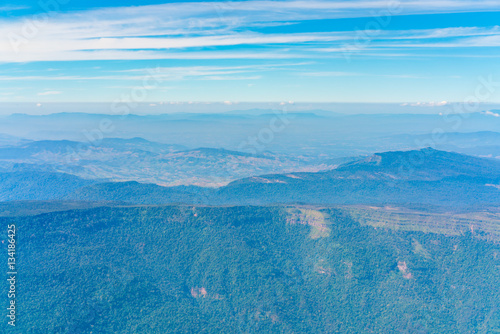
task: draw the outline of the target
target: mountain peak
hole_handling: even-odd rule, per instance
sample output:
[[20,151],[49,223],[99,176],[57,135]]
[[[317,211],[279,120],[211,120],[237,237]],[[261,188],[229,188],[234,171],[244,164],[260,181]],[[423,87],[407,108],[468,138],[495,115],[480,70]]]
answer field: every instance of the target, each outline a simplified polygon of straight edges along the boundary
[[465,176],[475,177],[488,175],[493,176],[500,176],[500,162],[486,159],[478,158],[457,153],[438,150],[430,147],[426,147],[418,150],[398,151],[392,151],[381,153],[377,153],[365,159],[345,164],[331,172],[340,173],[349,173],[358,177],[370,175],[372,177],[379,176],[389,177],[393,179],[426,179],[431,180],[440,179],[444,177]]

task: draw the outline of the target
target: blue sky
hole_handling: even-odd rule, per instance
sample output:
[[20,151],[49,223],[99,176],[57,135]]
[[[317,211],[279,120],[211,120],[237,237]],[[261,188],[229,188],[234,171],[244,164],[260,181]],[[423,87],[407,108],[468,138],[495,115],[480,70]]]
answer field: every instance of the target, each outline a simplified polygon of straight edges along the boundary
[[498,1],[429,0],[415,1],[206,1],[105,1],[61,0],[5,1],[0,6],[0,102],[108,102],[132,98],[139,102],[206,101],[257,102],[264,101],[394,103],[434,106],[449,102],[462,102],[477,92],[482,77],[493,83],[488,94],[481,94],[480,103],[500,103],[500,6]]

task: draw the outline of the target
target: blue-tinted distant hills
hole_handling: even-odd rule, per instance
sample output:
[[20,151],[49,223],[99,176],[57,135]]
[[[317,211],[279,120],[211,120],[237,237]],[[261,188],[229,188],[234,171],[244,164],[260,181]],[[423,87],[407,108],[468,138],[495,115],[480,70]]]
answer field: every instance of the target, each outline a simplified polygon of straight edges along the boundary
[[403,204],[414,203],[460,206],[466,206],[472,204],[500,204],[500,162],[495,160],[481,159],[454,153],[427,149],[418,151],[392,152],[376,154],[367,159],[342,165],[335,170],[317,173],[294,173],[283,175],[271,175],[255,177],[235,181],[220,189],[219,195],[226,201],[236,203],[236,199],[253,204],[278,203],[341,204],[357,204],[361,203],[380,204]]
[[[17,115],[2,118],[0,125],[0,133],[30,140],[69,140],[81,142],[92,141],[101,138],[129,138],[140,137],[152,142],[180,145],[190,148],[205,147],[222,147],[226,149],[238,151],[241,143],[256,137],[265,132],[272,131],[272,139],[262,143],[262,150],[291,154],[311,153],[316,155],[328,154],[332,157],[354,156],[390,150],[420,148],[432,145],[432,133],[471,133],[498,132],[500,128],[500,117],[496,117],[494,112],[487,113],[481,112],[466,114],[373,114],[343,115],[327,111],[315,110],[282,112],[278,109],[252,109],[223,113],[204,114],[184,113],[153,115],[107,115],[76,113],[64,113],[41,116]],[[416,144],[416,138],[405,140],[400,136],[422,136],[426,145]],[[454,145],[455,138],[450,134],[444,144]],[[246,152],[252,151],[248,147]]]
[[340,178],[344,172],[351,177],[357,177],[373,179],[380,177],[381,178],[395,180],[440,180],[444,178],[460,176],[490,178],[495,178],[500,177],[500,161],[496,160],[484,159],[469,156],[452,152],[441,151],[430,148],[426,148],[421,150],[386,152],[376,154],[366,159],[345,164],[334,170],[328,173],[333,175],[338,174]]
[[[124,139],[118,138],[105,138],[95,142],[81,142],[66,140],[53,140],[31,141],[7,147],[0,147],[0,159],[14,160],[33,158],[40,155],[49,153],[61,156],[69,155],[76,152],[86,156],[89,150],[106,150],[129,151],[142,151],[146,152],[151,151],[170,152],[185,149],[183,145],[170,145],[151,142],[141,138]],[[49,159],[46,163],[50,163]]]
[[235,110],[223,113],[222,115],[228,115],[251,116],[256,116],[269,117],[285,113],[299,117],[331,117],[348,116],[345,114],[329,111],[318,109],[299,111],[291,111],[286,107],[280,109],[259,109]]
[[413,135],[407,134],[383,137],[375,138],[371,140],[372,145],[382,147],[394,148],[393,149],[426,145],[441,150],[452,151],[465,154],[491,158],[500,157],[500,133],[493,131],[479,131],[477,132],[437,132],[434,134],[419,134]]
[[0,148],[0,171],[16,171],[31,170],[61,172],[75,175],[87,179],[106,179],[112,181],[139,181],[145,183],[154,183],[162,185],[186,185],[221,186],[239,178],[260,174],[277,173],[291,170],[300,171],[316,171],[335,167],[335,163],[319,158],[289,156],[265,151],[255,154],[233,150],[205,147],[190,149],[183,145],[158,143],[139,138],[105,138],[95,142],[81,142],[65,140],[54,140],[32,141]]
[[[380,153],[359,161],[346,163],[330,171],[313,173],[309,172],[262,175],[241,179],[217,188],[193,187],[170,187],[134,182],[99,182],[95,180],[86,180],[65,174],[27,173],[4,173],[2,177],[3,200],[59,199],[98,201],[121,201],[133,204],[161,204],[176,203],[213,205],[232,204],[316,204],[426,204],[456,206],[500,204],[500,161],[473,157],[451,152],[440,151],[428,148],[420,150],[391,152]],[[44,181],[39,183],[40,176]],[[14,184],[24,185],[19,187]]]

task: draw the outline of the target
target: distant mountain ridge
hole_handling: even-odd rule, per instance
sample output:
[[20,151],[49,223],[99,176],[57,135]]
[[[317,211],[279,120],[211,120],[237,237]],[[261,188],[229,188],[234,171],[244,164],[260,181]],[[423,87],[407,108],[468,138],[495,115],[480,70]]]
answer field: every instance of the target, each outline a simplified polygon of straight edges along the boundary
[[297,115],[313,115],[325,117],[331,117],[346,116],[346,114],[330,111],[318,109],[306,110],[289,110],[288,106],[287,108],[277,109],[259,109],[259,108],[243,110],[235,110],[222,113],[228,115],[244,115],[255,116],[274,115],[278,114],[287,113]]
[[366,203],[423,203],[427,204],[438,203],[449,205],[466,205],[470,202],[487,203],[500,203],[500,190],[494,186],[500,184],[500,161],[484,159],[454,153],[435,150],[427,148],[422,150],[389,152],[374,155],[369,158],[342,165],[331,171],[315,173],[295,173],[254,177],[235,181],[220,189],[219,196],[230,202],[232,197],[242,199],[253,204],[274,203],[347,204]]
[[[500,118],[480,112],[460,115],[418,114],[340,114],[313,108],[306,110],[295,110],[291,107],[283,108],[269,106],[269,108],[244,110],[226,113],[224,109],[217,113],[180,113],[141,115],[117,115],[74,113],[63,113],[39,116],[31,115],[14,115],[1,118],[0,133],[30,140],[69,140],[81,142],[103,137],[126,138],[140,137],[153,142],[185,145],[186,149],[200,147],[221,147],[231,150],[243,150],[251,153],[249,146],[259,146],[259,150],[264,150],[290,155],[313,154],[317,156],[327,155],[331,158],[368,155],[377,152],[406,149],[427,146],[474,155],[488,155],[499,156],[500,149],[491,146],[500,146],[500,138],[484,135],[486,131],[497,132],[500,127]],[[443,135],[436,140],[432,134],[435,129],[442,129]],[[241,143],[254,141],[258,137],[257,145],[251,144],[242,149]],[[474,152],[474,147],[484,145],[479,154]],[[14,139],[4,139],[6,143],[17,141]],[[101,122],[108,125],[103,128]],[[267,137],[275,139],[267,141]],[[0,145],[4,145],[0,137]],[[313,130],[315,135],[311,136]]]
[[293,170],[312,171],[323,170],[334,167],[334,163],[308,157],[297,157],[263,151],[257,154],[219,148],[204,147],[190,148],[182,145],[153,142],[142,138],[133,137],[128,139],[120,138],[105,138],[90,142],[84,142],[65,140],[52,140],[32,141],[15,145],[0,147],[0,171],[22,171],[23,166],[27,170],[52,171],[66,173],[88,179],[106,179],[110,181],[134,181],[172,186],[181,185],[220,186],[237,179],[253,175],[275,173]]
[[330,174],[336,174],[344,172],[360,175],[365,172],[365,177],[380,175],[393,179],[419,180],[437,180],[447,177],[459,176],[482,177],[496,177],[500,176],[500,161],[491,160],[468,156],[452,152],[441,151],[431,148],[409,151],[398,151],[379,153],[363,160],[347,163],[330,172]]
[[[493,205],[500,204],[500,162],[495,160],[472,157],[451,152],[445,152],[427,148],[416,151],[401,151],[380,153],[359,161],[344,164],[331,171],[312,173],[308,172],[264,175],[243,178],[218,188],[194,187],[166,187],[153,184],[133,182],[99,182],[61,175],[58,180],[58,188],[64,188],[64,192],[54,192],[55,185],[51,183],[37,182],[37,174],[5,174],[0,184],[4,200],[48,199],[60,199],[98,201],[120,201],[138,204],[162,204],[175,203],[217,205],[234,204],[244,204],[261,205],[278,203],[283,204],[303,203],[310,204],[370,204],[399,203],[447,205],[456,206],[483,204]],[[37,192],[29,191],[31,184],[36,184]],[[15,183],[25,184],[20,188],[9,186]]]

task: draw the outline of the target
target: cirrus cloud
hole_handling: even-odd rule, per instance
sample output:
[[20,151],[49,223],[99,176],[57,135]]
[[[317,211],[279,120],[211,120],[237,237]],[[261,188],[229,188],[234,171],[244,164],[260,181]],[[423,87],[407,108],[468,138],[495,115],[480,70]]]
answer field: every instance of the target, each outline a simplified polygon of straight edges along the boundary
[[41,96],[58,95],[62,93],[63,92],[57,91],[47,91],[43,92],[40,92],[36,95]]

